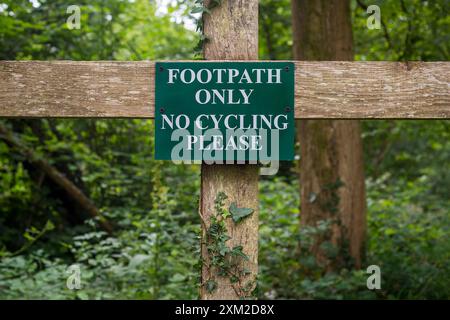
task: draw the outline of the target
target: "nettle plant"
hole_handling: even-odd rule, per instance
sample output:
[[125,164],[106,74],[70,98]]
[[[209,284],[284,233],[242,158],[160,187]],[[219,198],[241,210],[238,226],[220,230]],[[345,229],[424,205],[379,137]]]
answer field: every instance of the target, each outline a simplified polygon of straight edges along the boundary
[[216,276],[227,278],[238,296],[242,299],[252,298],[256,283],[256,279],[247,280],[246,277],[252,273],[246,266],[250,258],[243,252],[243,245],[228,246],[227,241],[232,238],[228,235],[227,220],[237,225],[253,214],[254,209],[248,208],[239,208],[235,202],[231,203],[230,207],[226,211],[224,201],[228,198],[225,193],[219,192],[215,200],[215,211],[210,218],[210,224],[207,229],[205,245],[208,253],[208,260],[203,262],[208,268],[210,276],[203,284],[208,292],[213,293],[218,287]]

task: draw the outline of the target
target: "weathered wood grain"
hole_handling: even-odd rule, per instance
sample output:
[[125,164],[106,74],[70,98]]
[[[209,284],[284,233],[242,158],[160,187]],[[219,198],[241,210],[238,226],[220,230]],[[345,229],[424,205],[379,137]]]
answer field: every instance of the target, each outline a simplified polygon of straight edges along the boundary
[[[312,62],[302,61],[296,62],[296,118],[450,118],[450,62]],[[131,62],[18,61],[0,61],[0,117],[115,117],[152,118],[154,113],[154,61]]]
[[0,61],[0,116],[17,117],[153,117],[154,85],[154,63],[150,62],[80,62],[58,61],[45,62],[31,61]]
[[[258,193],[259,167],[255,165],[223,165],[219,164],[209,165],[204,163],[201,167],[201,185],[199,211],[202,222],[202,241],[201,252],[203,261],[201,274],[200,299],[205,300],[236,300],[250,297],[255,287],[258,271],[258,246],[259,210]],[[221,2],[221,5],[213,9],[210,15],[204,15],[204,35],[210,40],[204,46],[204,59],[253,60],[258,59],[258,0],[235,0]],[[230,281],[230,275],[223,276],[217,266],[213,266],[211,254],[207,247],[215,242],[208,234],[212,216],[217,214],[217,204],[216,200],[220,192],[226,193],[227,198],[224,203],[227,210],[233,201],[239,207],[251,208],[255,211],[248,217],[239,223],[233,223],[230,218],[225,220],[227,234],[230,238],[225,243],[230,248],[241,247],[243,253],[249,258],[239,262],[238,270],[247,270],[246,274],[241,274],[236,270],[231,271],[237,273],[238,281]],[[207,281],[215,281],[218,286],[215,290],[208,290]],[[205,1],[205,6],[209,5],[211,1]]]
[[411,62],[407,63],[397,62],[298,62],[296,76],[296,118],[450,118],[450,62]]

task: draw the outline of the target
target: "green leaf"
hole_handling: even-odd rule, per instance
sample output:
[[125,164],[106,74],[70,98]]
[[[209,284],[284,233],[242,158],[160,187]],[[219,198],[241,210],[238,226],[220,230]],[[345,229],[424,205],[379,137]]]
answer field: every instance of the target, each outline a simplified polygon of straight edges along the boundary
[[45,231],[50,231],[54,229],[55,227],[55,226],[51,220],[48,220],[44,228]]
[[230,205],[229,210],[230,214],[231,213],[232,218],[235,223],[237,223],[241,221],[245,218],[252,214],[254,211],[254,209],[248,208],[238,208],[236,203],[234,202]]
[[129,266],[131,268],[135,268],[141,264],[145,261],[150,258],[148,255],[138,254],[134,256],[130,259]]
[[242,248],[243,250],[243,246],[236,246],[232,249],[231,253],[236,256],[239,256],[246,260],[249,260],[249,258],[244,252],[243,254]]
[[78,299],[83,300],[89,300],[89,295],[86,293],[82,291],[76,293],[78,294],[76,295]]
[[198,6],[200,7],[195,7],[191,10],[191,14],[194,14],[204,12],[206,8],[204,7],[202,7]]
[[228,211],[223,210],[225,211],[222,213],[223,220],[224,219],[225,219],[231,216],[230,212]]
[[221,244],[219,248],[219,252],[221,256],[225,256],[227,252],[228,253],[229,252],[229,248],[226,245],[222,244]]
[[186,280],[186,277],[183,275],[179,273],[177,273],[171,278],[171,282],[181,282]]
[[217,287],[217,282],[213,280],[208,280],[205,284],[207,292],[210,293],[212,293]]

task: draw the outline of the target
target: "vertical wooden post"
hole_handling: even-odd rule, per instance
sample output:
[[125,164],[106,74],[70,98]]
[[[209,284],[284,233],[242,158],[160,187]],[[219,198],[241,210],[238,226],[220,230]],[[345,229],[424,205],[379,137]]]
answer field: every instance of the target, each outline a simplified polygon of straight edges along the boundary
[[[210,165],[202,164],[201,173],[201,183],[200,214],[203,221],[202,228],[202,258],[204,262],[202,269],[202,285],[200,291],[200,299],[239,299],[240,297],[235,287],[227,277],[222,277],[216,274],[214,268],[209,268],[209,261],[208,252],[205,245],[206,232],[210,222],[210,216],[214,214],[215,200],[220,191],[228,196],[225,202],[227,208],[233,201],[240,207],[254,208],[254,213],[247,219],[238,224],[227,222],[228,235],[232,238],[226,242],[229,247],[242,246],[242,251],[250,258],[245,267],[249,272],[242,281],[244,285],[251,282],[255,283],[258,266],[257,260],[258,256],[258,177],[259,171],[257,165]],[[204,14],[204,33],[208,40],[204,48],[204,55],[206,59],[223,60],[258,60],[258,0],[224,0],[220,5],[212,10],[210,14]],[[212,276],[216,279],[217,286],[214,291],[208,290],[206,283]],[[210,1],[205,1],[205,6],[209,5]]]

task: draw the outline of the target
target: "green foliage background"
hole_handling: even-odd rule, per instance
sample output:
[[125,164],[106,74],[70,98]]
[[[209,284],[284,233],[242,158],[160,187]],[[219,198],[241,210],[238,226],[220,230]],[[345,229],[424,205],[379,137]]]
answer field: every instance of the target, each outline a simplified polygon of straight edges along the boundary
[[[200,221],[198,217],[199,167],[180,165],[153,160],[153,123],[147,120],[89,120],[47,119],[35,120],[16,119],[0,121],[24,143],[62,172],[89,196],[101,211],[114,225],[114,235],[108,235],[56,185],[28,162],[23,155],[0,139],[0,299],[196,299],[198,294]],[[305,249],[311,236],[326,230],[326,222],[316,228],[299,228],[299,192],[297,162],[284,164],[278,176],[263,178],[260,184],[260,269],[258,292],[259,298],[396,299],[450,299],[450,231],[450,125],[447,120],[433,121],[363,121],[368,212],[367,265],[378,264],[382,271],[382,291],[368,291],[365,270],[342,269],[339,273],[325,273]],[[183,21],[194,18],[189,13],[195,1],[181,1],[168,8],[167,14],[157,14],[157,2],[141,0],[77,1],[82,13],[81,30],[68,30],[65,24],[69,2],[60,0],[0,0],[0,60],[121,60],[192,59],[199,35],[183,27]],[[373,1],[381,7],[384,29],[367,30],[364,1],[352,1],[355,54],[356,60],[449,60],[450,3],[446,0]],[[260,0],[260,59],[292,59],[291,13],[289,0]],[[82,290],[74,291],[66,289],[67,266],[78,263],[82,271]]]

